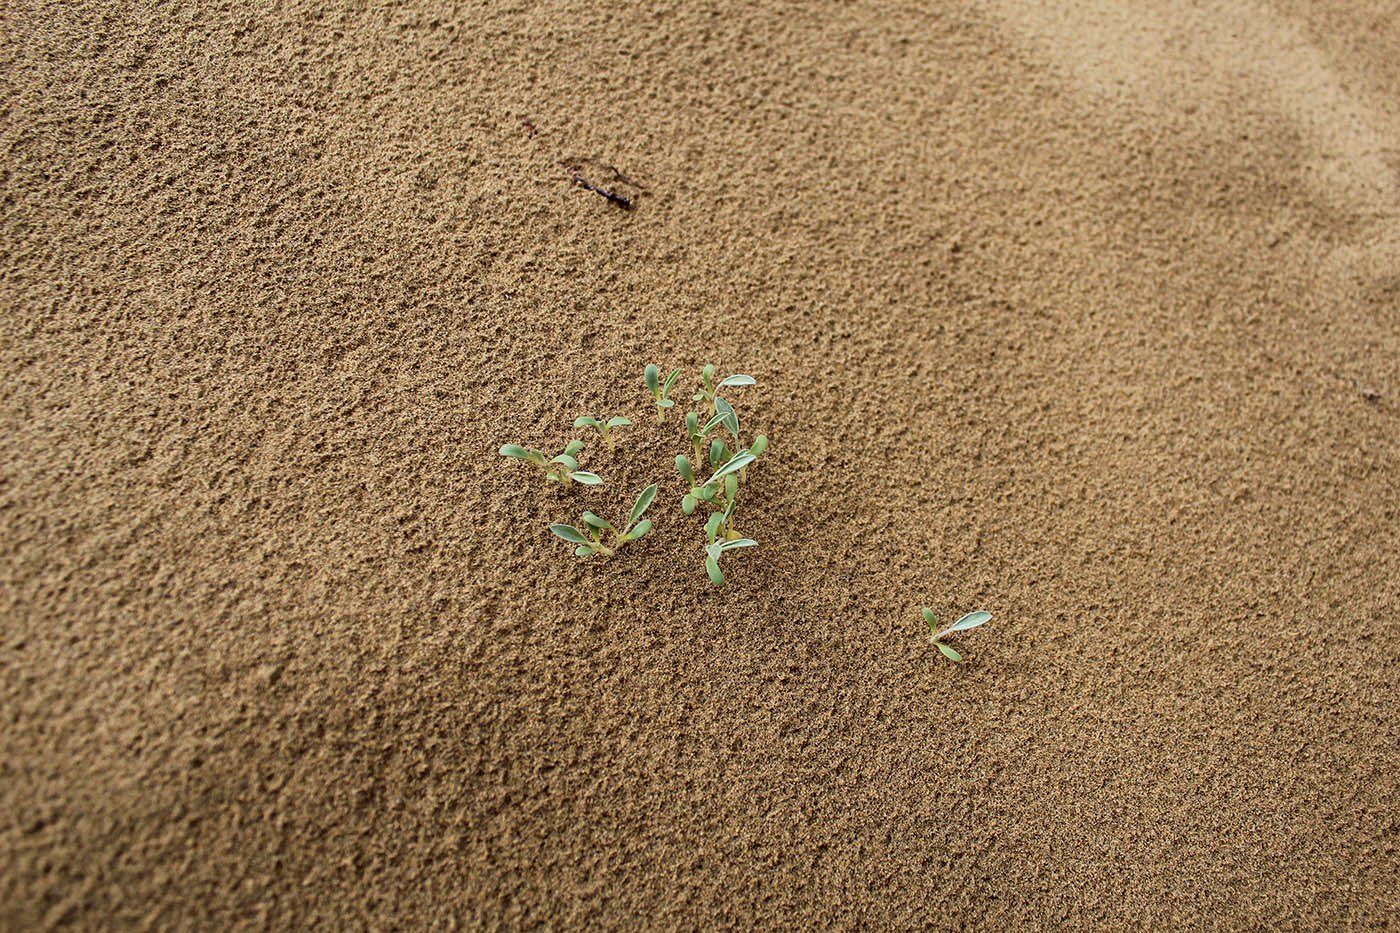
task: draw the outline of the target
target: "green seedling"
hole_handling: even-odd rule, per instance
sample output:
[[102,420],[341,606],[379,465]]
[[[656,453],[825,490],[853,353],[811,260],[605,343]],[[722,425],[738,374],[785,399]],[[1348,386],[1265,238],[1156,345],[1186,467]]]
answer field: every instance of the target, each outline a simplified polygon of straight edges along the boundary
[[979,626],[990,620],[991,614],[985,611],[974,611],[963,616],[951,625],[941,631],[937,629],[936,615],[927,606],[920,611],[930,630],[929,642],[951,661],[962,662],[961,654],[942,641],[946,636],[959,632],[966,631]]
[[551,458],[541,451],[514,444],[506,444],[499,450],[500,455],[529,463],[541,469],[548,481],[561,483],[567,487],[576,482],[585,485],[601,485],[603,480],[595,474],[587,471],[580,470],[577,457],[584,447],[583,441],[575,440],[569,443],[561,454]]
[[669,398],[669,394],[681,376],[682,372],[679,368],[671,372],[664,382],[660,382],[660,370],[656,365],[650,364],[646,367],[644,377],[645,383],[653,398],[657,411],[657,420],[659,424],[663,421],[666,410],[674,406],[675,402]]
[[[626,525],[620,529],[591,512],[584,512],[582,518],[584,530],[562,523],[550,524],[549,530],[564,541],[576,545],[574,552],[576,556],[585,557],[596,555],[605,557],[610,556],[624,544],[641,539],[653,528],[653,522],[642,518],[657,494],[658,484],[652,484],[641,492],[631,509]],[[602,538],[604,531],[612,532],[612,545],[604,544]]]
[[614,429],[624,426],[629,426],[633,423],[627,418],[620,416],[614,417],[604,422],[589,416],[585,416],[576,419],[574,423],[575,428],[593,427],[597,430],[607,445],[610,452],[615,450],[615,441],[613,437]]
[[697,483],[694,468],[689,459],[682,455],[677,457],[676,464],[679,474],[692,486],[682,500],[682,508],[687,515],[693,514],[700,503],[713,504],[722,508],[728,516],[732,516],[733,504],[736,500],[739,481],[737,474],[758,458],[746,450],[734,455],[725,462],[703,483]]
[[728,376],[716,382],[715,377],[716,368],[713,364],[705,366],[702,370],[700,390],[693,396],[693,401],[701,402],[713,408],[715,407],[715,396],[720,389],[731,387],[748,386],[756,384],[756,380],[752,376],[745,374],[737,374]]
[[758,542],[752,539],[739,537],[731,538],[724,536],[722,529],[725,518],[724,514],[718,512],[711,515],[706,524],[705,568],[709,579],[715,586],[723,586],[725,578],[719,565],[720,558],[727,552],[738,549],[757,546]]

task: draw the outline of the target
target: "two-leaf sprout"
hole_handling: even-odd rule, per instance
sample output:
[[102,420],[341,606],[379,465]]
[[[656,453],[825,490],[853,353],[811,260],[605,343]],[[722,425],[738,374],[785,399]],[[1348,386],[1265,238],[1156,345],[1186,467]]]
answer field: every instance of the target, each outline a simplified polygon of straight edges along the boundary
[[969,630],[979,626],[991,619],[991,613],[984,611],[974,611],[963,616],[951,625],[940,631],[937,627],[936,616],[929,608],[925,607],[920,611],[930,630],[929,641],[948,659],[955,662],[961,662],[962,658],[961,654],[942,641],[945,637],[952,634]]
[[752,376],[745,374],[737,374],[725,377],[716,383],[714,378],[716,370],[715,365],[709,364],[702,369],[700,390],[692,397],[693,401],[701,402],[714,408],[716,393],[721,389],[729,387],[748,386],[756,384],[756,380]]
[[618,416],[611,418],[605,422],[590,416],[584,416],[576,419],[574,423],[574,428],[594,427],[607,445],[609,452],[615,450],[615,442],[612,431],[616,428],[633,424],[627,417]]
[[[652,484],[641,492],[631,509],[626,525],[620,528],[590,512],[584,512],[582,518],[585,531],[570,525],[560,523],[550,524],[550,531],[558,537],[576,546],[574,552],[576,556],[585,557],[596,555],[608,557],[627,542],[639,540],[651,530],[653,523],[642,518],[657,494],[659,484]],[[602,539],[603,531],[611,531],[613,540],[611,545],[605,544]]]
[[723,585],[724,577],[718,562],[721,556],[729,551],[742,548],[757,546],[758,542],[752,539],[739,537],[727,538],[722,536],[722,526],[725,520],[725,514],[716,512],[708,518],[705,529],[707,541],[705,548],[705,563],[706,571],[712,583],[717,586]]
[[679,368],[672,371],[663,383],[660,379],[660,369],[654,364],[650,364],[645,368],[644,379],[645,383],[653,398],[657,411],[657,417],[658,423],[663,422],[666,409],[673,407],[675,402],[669,398],[669,394],[681,376],[682,372]]
[[602,485],[603,479],[591,472],[580,470],[577,457],[584,447],[584,443],[578,439],[569,443],[561,454],[549,459],[546,454],[538,450],[526,448],[516,444],[507,444],[500,448],[500,455],[520,460],[534,465],[543,470],[548,481],[563,483],[566,487],[575,482],[591,486]]

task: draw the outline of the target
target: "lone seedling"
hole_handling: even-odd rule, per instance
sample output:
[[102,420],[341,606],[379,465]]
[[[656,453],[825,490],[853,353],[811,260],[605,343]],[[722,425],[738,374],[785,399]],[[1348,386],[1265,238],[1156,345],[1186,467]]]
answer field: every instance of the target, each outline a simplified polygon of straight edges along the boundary
[[590,416],[585,416],[576,419],[574,423],[575,428],[593,427],[597,430],[607,445],[610,452],[615,450],[615,442],[612,433],[615,428],[632,425],[632,421],[622,416],[613,417],[604,423]]
[[506,444],[499,450],[500,455],[520,460],[534,465],[543,470],[548,481],[563,483],[566,487],[575,482],[592,486],[601,485],[603,480],[594,473],[580,470],[577,457],[584,447],[584,443],[578,439],[569,443],[562,453],[550,459],[543,452],[514,444]]
[[645,383],[653,398],[657,411],[657,423],[663,422],[666,409],[673,407],[675,402],[669,398],[669,394],[681,376],[682,372],[679,368],[672,371],[663,384],[660,380],[660,370],[656,365],[650,364],[645,368],[644,379]]
[[724,577],[719,565],[719,560],[722,555],[732,550],[757,546],[758,542],[748,538],[722,538],[722,529],[726,516],[722,513],[713,513],[706,523],[705,569],[711,582],[718,587],[724,584]]
[[929,641],[946,657],[955,662],[961,662],[962,655],[941,640],[951,634],[969,630],[985,623],[991,618],[991,613],[984,611],[975,611],[967,614],[942,631],[937,630],[936,615],[927,606],[920,611],[930,630]]
[[[653,483],[641,492],[630,511],[627,524],[620,529],[591,512],[584,512],[582,518],[587,534],[574,526],[558,523],[549,526],[551,532],[566,542],[576,545],[574,552],[576,556],[585,557],[596,555],[605,557],[610,556],[625,543],[638,540],[646,535],[653,526],[652,521],[641,519],[656,496],[658,485]],[[602,534],[605,530],[611,532],[614,540],[611,546],[603,544]]]
[[748,386],[756,384],[756,380],[752,376],[745,374],[737,374],[728,376],[722,379],[716,384],[714,378],[716,367],[712,363],[702,369],[700,390],[693,396],[693,400],[714,407],[716,393],[721,389],[729,387]]

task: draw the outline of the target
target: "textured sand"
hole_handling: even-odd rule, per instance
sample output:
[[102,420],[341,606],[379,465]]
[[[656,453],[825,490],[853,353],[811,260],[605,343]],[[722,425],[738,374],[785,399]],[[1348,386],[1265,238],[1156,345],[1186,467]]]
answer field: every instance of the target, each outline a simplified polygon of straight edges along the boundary
[[[1391,0],[1080,3],[988,3],[415,5],[318,11],[320,3],[11,3],[0,16],[0,376],[0,927],[607,926],[1386,927],[1400,910],[1400,9]],[[733,559],[726,589],[705,585],[696,528],[676,509],[675,430],[648,425],[639,372],[647,362],[753,372],[761,384],[734,397],[774,447],[748,485],[744,526],[763,546]],[[635,418],[618,456],[588,461],[610,484],[595,495],[552,492],[494,452],[505,441],[562,445],[588,411]],[[585,508],[618,511],[645,482],[665,477],[653,536],[608,564],[575,562],[544,528]],[[921,641],[918,605],[995,613],[954,668]],[[650,189],[628,213],[572,185],[560,162],[617,167]]]

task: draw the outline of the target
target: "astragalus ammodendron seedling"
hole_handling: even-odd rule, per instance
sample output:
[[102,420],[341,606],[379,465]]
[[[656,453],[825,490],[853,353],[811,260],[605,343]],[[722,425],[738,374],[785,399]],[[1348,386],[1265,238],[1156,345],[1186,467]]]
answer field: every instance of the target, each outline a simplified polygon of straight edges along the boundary
[[576,482],[585,485],[595,486],[602,484],[603,480],[594,473],[581,470],[577,457],[584,447],[584,441],[574,440],[567,445],[563,452],[551,458],[541,451],[524,447],[516,444],[507,444],[500,448],[499,455],[529,463],[539,468],[544,472],[546,480],[561,483],[567,487]]
[[691,399],[712,407],[717,393],[722,388],[756,385],[756,381],[752,376],[745,374],[737,374],[725,377],[716,383],[714,378],[716,370],[715,365],[706,365],[701,371],[701,383],[698,391]]
[[717,586],[723,585],[724,577],[718,562],[722,555],[732,550],[757,546],[759,542],[748,538],[725,538],[721,536],[724,516],[720,513],[713,513],[707,521],[705,530],[707,541],[705,549],[705,568],[710,581]]
[[613,436],[614,429],[625,426],[629,426],[633,423],[627,417],[617,416],[609,419],[605,422],[590,416],[584,416],[576,419],[574,423],[574,428],[592,427],[598,431],[610,451],[615,450],[615,440]]
[[[639,495],[631,509],[626,525],[620,528],[590,512],[583,512],[582,521],[586,532],[570,525],[560,523],[550,524],[550,531],[562,540],[576,545],[575,556],[586,557],[597,555],[605,557],[610,556],[624,544],[644,537],[653,528],[653,522],[642,518],[657,494],[658,484],[652,484],[645,488]],[[611,532],[613,540],[611,545],[604,544],[602,538],[604,531]]]
[[991,619],[991,613],[984,611],[974,611],[963,616],[951,625],[941,631],[937,629],[936,617],[930,608],[925,607],[920,610],[930,630],[929,642],[934,646],[946,657],[955,662],[961,662],[962,658],[961,654],[943,642],[944,638],[952,634],[969,630],[979,626]]
[[660,379],[660,369],[654,364],[649,364],[646,368],[644,374],[644,381],[652,397],[657,410],[657,423],[663,422],[666,410],[674,406],[675,402],[669,398],[669,394],[683,373],[679,368],[673,370],[663,383]]
[[[689,412],[686,417],[686,429],[695,461],[682,454],[676,458],[677,470],[690,488],[682,498],[682,511],[690,516],[703,506],[710,514],[707,520],[706,571],[713,584],[722,585],[724,578],[718,564],[720,554],[735,548],[756,546],[757,542],[740,534],[733,525],[740,490],[747,477],[747,470],[768,448],[767,436],[758,435],[748,447],[741,447],[741,429],[738,413],[730,403],[716,393],[721,388],[756,384],[748,375],[731,376],[716,383],[714,377],[715,366],[710,365],[702,371],[700,391],[695,394],[694,401],[707,401],[714,414],[701,427],[700,412]],[[701,483],[696,469],[707,469],[711,475]]]

